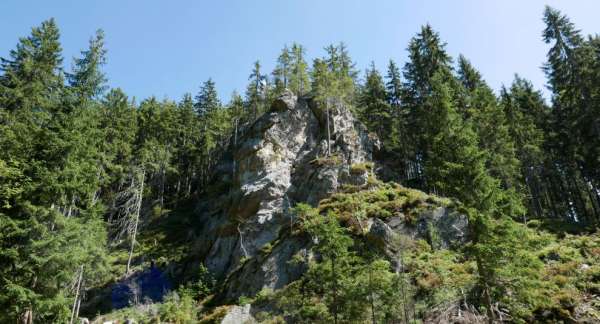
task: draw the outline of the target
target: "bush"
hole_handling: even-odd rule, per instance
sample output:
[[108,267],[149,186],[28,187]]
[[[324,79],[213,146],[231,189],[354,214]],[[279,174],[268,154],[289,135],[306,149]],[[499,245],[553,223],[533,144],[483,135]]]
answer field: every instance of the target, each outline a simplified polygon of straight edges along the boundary
[[365,162],[361,163],[356,163],[351,165],[350,169],[350,173],[354,175],[360,175],[368,172],[372,170],[373,164],[374,163],[368,162]]
[[197,322],[197,315],[196,304],[192,296],[181,289],[179,293],[173,292],[167,295],[164,301],[159,308],[159,316],[161,321],[184,324]]

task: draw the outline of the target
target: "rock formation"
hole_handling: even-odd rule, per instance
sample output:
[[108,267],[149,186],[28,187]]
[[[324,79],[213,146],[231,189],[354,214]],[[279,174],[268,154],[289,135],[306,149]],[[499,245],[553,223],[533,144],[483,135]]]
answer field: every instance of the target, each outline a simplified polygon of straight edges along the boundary
[[[222,296],[231,301],[243,295],[252,296],[263,288],[278,289],[301,276],[306,266],[289,263],[295,254],[306,255],[309,251],[310,241],[306,238],[290,235],[294,225],[293,207],[300,202],[316,206],[318,202],[336,192],[345,185],[364,186],[372,175],[367,171],[357,167],[373,160],[373,155],[379,148],[378,139],[368,133],[363,125],[355,119],[347,106],[340,104],[330,105],[328,124],[326,111],[315,101],[309,98],[298,98],[288,91],[273,103],[271,111],[261,117],[247,129],[234,136],[230,148],[215,172],[211,194],[198,204],[197,213],[202,221],[199,238],[194,248],[194,259],[204,263],[209,270],[226,283]],[[370,223],[370,235],[376,236],[385,241],[394,231],[414,237],[423,236],[428,220],[436,227],[449,228],[441,231],[443,235],[442,244],[446,245],[456,239],[447,236],[463,237],[462,232],[466,225],[466,218],[454,218],[448,222],[449,211],[441,207],[420,218],[420,226],[408,229],[393,218],[387,223],[377,220]],[[330,155],[327,146],[327,124],[330,128]]]
[[333,105],[330,110],[330,155],[327,155],[327,125],[326,114],[316,102],[307,98],[297,98],[288,91],[272,104],[272,110],[261,117],[240,135],[232,140],[231,147],[216,171],[213,185],[227,188],[214,194],[198,205],[198,215],[203,219],[200,238],[195,249],[199,260],[203,260],[208,269],[220,279],[228,278],[226,296],[233,298],[243,294],[250,295],[265,287],[277,289],[298,277],[303,271],[302,267],[288,265],[288,261],[294,254],[306,249],[308,242],[296,237],[287,237],[295,218],[291,209],[298,201],[315,205],[322,199],[337,191],[343,184],[364,184],[367,180],[366,173],[358,174],[351,172],[351,165],[371,161],[373,152],[379,148],[379,141],[368,134],[364,126],[354,118],[345,105]]

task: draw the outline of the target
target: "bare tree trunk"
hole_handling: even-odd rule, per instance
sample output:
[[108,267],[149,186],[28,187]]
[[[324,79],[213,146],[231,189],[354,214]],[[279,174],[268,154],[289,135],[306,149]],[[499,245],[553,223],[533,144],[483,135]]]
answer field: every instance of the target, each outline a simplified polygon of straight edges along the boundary
[[338,324],[338,315],[337,294],[337,275],[335,269],[335,261],[333,257],[331,260],[331,268],[333,279],[333,306],[334,320],[334,324]]
[[68,323],[73,324],[73,322],[76,318],[76,313],[78,313],[77,307],[78,309],[79,295],[80,289],[83,276],[84,265],[82,264],[78,272],[77,286],[76,289],[75,298],[73,304],[70,321]]
[[[235,120],[234,135],[234,150],[236,146],[237,147],[238,126],[239,121],[237,117]],[[233,161],[232,174],[232,178],[235,178],[236,165],[236,161],[234,157]]]
[[396,270],[396,272],[399,276],[400,282],[400,291],[402,295],[402,305],[404,316],[404,322],[407,323],[409,322],[409,317],[407,297],[406,286],[406,282],[404,279],[404,269],[403,248],[405,247],[400,247],[399,257],[400,259],[400,263]]
[[78,319],[79,318],[79,314],[82,297],[81,299],[81,296],[77,302],[77,305],[75,313],[75,319]]
[[330,101],[328,97],[326,104],[326,116],[327,122],[326,120],[327,134],[327,156],[329,157],[331,153],[330,140],[330,128],[329,124],[330,124],[329,118],[330,120],[329,105]]
[[240,240],[240,246],[244,255],[244,257],[248,258],[248,253],[246,249],[245,248],[243,241],[243,237],[242,232],[240,228],[240,224],[238,223],[237,229],[239,234]]
[[24,311],[24,313],[20,316],[19,320],[19,324],[33,324],[33,310],[30,308],[29,308]]
[[370,297],[370,301],[372,320],[372,324],[375,324],[376,322],[375,306],[374,301],[374,297],[372,283],[372,274],[371,269],[369,269],[368,276],[369,283]]
[[131,262],[134,249],[136,243],[136,239],[139,222],[140,215],[142,202],[143,191],[145,178],[145,169],[142,169],[142,173],[138,191],[136,192],[137,198],[136,203],[137,203],[134,218],[135,216],[133,231],[131,240],[131,244],[129,254],[126,270],[126,274],[130,273]]

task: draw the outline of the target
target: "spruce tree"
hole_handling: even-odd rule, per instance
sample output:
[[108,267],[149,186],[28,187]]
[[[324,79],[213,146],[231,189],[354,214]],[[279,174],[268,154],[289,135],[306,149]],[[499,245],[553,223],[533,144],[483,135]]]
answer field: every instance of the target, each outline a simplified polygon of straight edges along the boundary
[[297,43],[293,43],[291,49],[291,71],[289,79],[289,88],[293,91],[299,96],[302,96],[310,91],[310,80],[308,70],[308,66],[304,58],[305,54],[305,50],[303,46]]
[[211,113],[215,110],[221,108],[221,103],[218,97],[214,81],[210,78],[204,82],[199,92],[195,98],[196,100],[195,105],[196,113],[201,117]]
[[519,168],[519,162],[515,154],[515,146],[509,134],[509,126],[504,112],[492,90],[482,78],[480,74],[462,54],[458,60],[458,77],[465,90],[463,101],[464,107],[463,117],[471,120],[479,139],[479,147],[488,154],[486,166],[492,176],[502,181],[503,188],[514,190],[515,194],[521,191],[518,180]]
[[266,80],[266,76],[262,74],[260,62],[256,61],[254,64],[252,72],[249,76],[249,83],[246,90],[246,105],[248,106],[251,113],[251,119],[254,120],[265,110],[265,99],[266,95],[265,90]]
[[520,182],[525,185],[527,205],[529,209],[529,215],[542,217],[547,213],[554,213],[547,199],[546,187],[541,180],[549,174],[544,165],[545,158],[544,145],[545,138],[544,125],[548,111],[545,106],[543,98],[539,91],[535,91],[532,84],[528,81],[517,76],[509,89],[503,88],[501,92],[500,106],[504,110],[511,140],[515,143],[516,155],[520,162]]
[[274,78],[275,93],[278,95],[282,93],[284,89],[288,89],[291,76],[292,69],[291,64],[292,56],[289,48],[285,45],[280,54],[277,60],[276,66],[272,74]]
[[402,96],[402,84],[401,77],[399,69],[394,61],[390,59],[388,66],[386,77],[387,80],[386,85],[387,96],[388,102],[394,109],[395,112],[400,109],[401,100]]
[[104,31],[98,30],[93,38],[90,39],[88,49],[81,52],[82,58],[75,58],[74,60],[72,73],[67,74],[70,87],[71,87],[80,100],[87,100],[97,98],[102,95],[107,88],[106,84],[107,80],[105,74],[101,71],[101,67],[106,64],[106,50],[104,47]]
[[[590,43],[586,42],[570,20],[557,10],[546,7],[544,14],[544,20],[546,27],[543,32],[543,38],[546,43],[552,45],[547,55],[548,61],[544,67],[552,94],[553,109],[551,116],[551,130],[548,147],[555,159],[556,173],[558,177],[556,181],[560,182],[566,197],[572,210],[568,213],[572,221],[585,225],[597,224],[600,220],[600,197],[596,194],[598,190],[597,166],[599,161],[595,153],[599,142],[596,134],[600,134],[600,119],[597,115],[598,107],[593,95],[598,92],[593,71],[597,65],[597,59]],[[587,147],[595,148],[589,151]],[[592,184],[591,190],[587,187]]]
[[368,129],[375,132],[382,140],[387,141],[392,132],[391,125],[391,107],[388,103],[387,99],[387,95],[383,79],[372,61],[370,69],[367,70],[365,83],[360,92],[358,98],[358,102],[361,116]]

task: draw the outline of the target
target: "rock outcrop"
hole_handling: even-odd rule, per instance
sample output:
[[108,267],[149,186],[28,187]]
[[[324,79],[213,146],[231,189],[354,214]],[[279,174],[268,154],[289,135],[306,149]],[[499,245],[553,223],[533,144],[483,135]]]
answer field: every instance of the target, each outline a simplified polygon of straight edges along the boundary
[[[265,288],[277,289],[300,276],[304,270],[301,266],[294,266],[287,263],[295,253],[307,253],[308,242],[300,238],[288,236],[294,220],[294,214],[291,210],[296,203],[303,202],[315,205],[322,199],[337,191],[344,184],[361,185],[368,181],[366,172],[355,172],[351,170],[353,165],[371,161],[373,152],[379,148],[379,141],[367,132],[364,126],[356,120],[346,106],[339,104],[331,105],[327,122],[328,112],[310,98],[299,98],[287,92],[272,104],[272,109],[239,135],[234,136],[230,149],[216,171],[212,184],[226,189],[214,194],[198,205],[198,213],[202,220],[202,226],[195,250],[199,260],[203,260],[208,269],[222,279],[227,279],[225,297],[236,298],[242,294],[251,295]],[[330,136],[329,155],[327,141],[327,127],[328,123]]]
[[[232,302],[242,295],[253,296],[264,288],[276,290],[299,278],[305,270],[306,264],[289,262],[296,256],[306,259],[310,257],[310,240],[300,235],[292,235],[295,217],[292,208],[299,202],[317,206],[319,202],[346,187],[365,188],[374,180],[372,160],[379,147],[378,139],[367,132],[365,127],[354,118],[349,108],[341,104],[331,105],[329,111],[310,98],[298,98],[288,92],[274,102],[272,109],[248,128],[235,135],[227,152],[217,168],[210,192],[198,205],[197,213],[201,220],[200,234],[195,246],[193,259],[204,263],[209,270],[225,283],[221,296]],[[395,247],[389,243],[399,235],[415,238],[431,239],[434,232],[437,245],[442,248],[461,243],[466,236],[466,217],[458,215],[445,207],[423,210],[413,226],[407,226],[398,218],[370,220],[368,234],[375,243],[379,242],[393,260]],[[328,132],[330,137],[329,146],[327,140]]]

